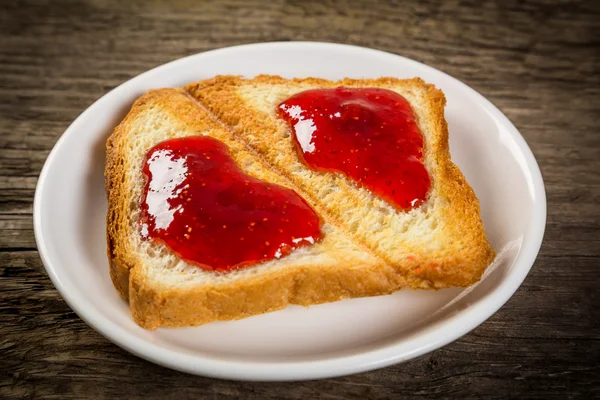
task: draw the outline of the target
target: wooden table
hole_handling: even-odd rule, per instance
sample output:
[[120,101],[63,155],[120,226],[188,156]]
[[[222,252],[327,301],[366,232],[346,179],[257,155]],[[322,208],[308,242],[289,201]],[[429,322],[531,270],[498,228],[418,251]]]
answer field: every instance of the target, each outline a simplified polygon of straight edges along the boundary
[[[208,3],[187,0],[163,1],[2,1],[0,14],[0,398],[156,398],[343,399],[520,397],[559,398],[600,396],[600,314],[600,145],[599,2],[559,1],[446,2],[422,1],[409,4],[359,1],[227,1]],[[347,377],[298,383],[242,383],[195,377],[156,366],[127,353],[100,336],[72,312],[49,281],[36,250],[32,227],[32,203],[37,176],[49,151],[70,122],[96,99],[131,77],[170,60],[211,49],[243,43],[291,40],[331,41],[373,47],[413,58],[439,68],[472,86],[497,105],[518,127],[536,155],[545,179],[548,199],[548,221],[544,243],[533,269],[518,292],[498,313],[465,337],[441,349],[401,365]]]

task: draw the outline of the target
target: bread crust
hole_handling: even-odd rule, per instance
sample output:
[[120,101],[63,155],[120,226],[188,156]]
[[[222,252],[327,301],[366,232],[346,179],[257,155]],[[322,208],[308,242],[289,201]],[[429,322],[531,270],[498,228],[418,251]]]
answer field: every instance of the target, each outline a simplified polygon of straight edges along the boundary
[[[134,320],[144,328],[195,326],[217,320],[231,320],[285,308],[289,303],[306,306],[353,297],[373,296],[391,293],[402,288],[437,288],[451,286],[467,286],[477,281],[495,254],[488,242],[479,215],[479,202],[458,169],[449,159],[447,128],[443,115],[445,100],[442,92],[419,80],[403,81],[426,88],[432,115],[436,122],[437,144],[430,150],[438,154],[439,173],[443,183],[438,187],[440,195],[447,196],[451,203],[444,215],[449,221],[446,234],[464,238],[472,244],[468,252],[459,252],[443,261],[451,267],[440,269],[435,256],[430,260],[417,254],[402,266],[396,265],[366,243],[357,240],[357,248],[365,253],[364,257],[341,254],[334,254],[335,263],[320,263],[316,265],[296,265],[288,268],[269,270],[240,281],[205,284],[182,288],[174,288],[152,279],[145,273],[143,261],[137,255],[128,237],[137,233],[134,221],[130,217],[132,204],[138,204],[140,199],[133,199],[125,178],[127,171],[142,167],[129,164],[127,145],[133,121],[144,116],[149,109],[159,109],[198,132],[212,129],[220,140],[230,140],[229,146],[246,146],[235,133],[238,121],[247,121],[257,132],[266,127],[244,105],[242,100],[236,96],[235,87],[245,81],[238,77],[218,77],[190,85],[186,89],[227,125],[228,130],[181,89],[165,89],[150,91],[137,100],[126,117],[107,141],[107,157],[105,175],[105,184],[108,200],[107,229],[107,250],[110,266],[110,275],[116,289],[129,303]],[[254,84],[299,82],[328,87],[335,85],[383,86],[402,82],[391,77],[374,80],[332,82],[313,78],[289,81],[279,77],[261,76],[254,79]],[[343,224],[323,207],[318,205],[314,208],[327,222],[343,228]],[[295,186],[294,180],[286,177],[289,185],[302,195],[306,195],[302,189]],[[332,245],[324,244],[327,251],[336,252],[334,239]],[[219,108],[232,107],[229,113],[219,112]],[[238,154],[247,151],[236,147]],[[238,114],[237,121],[230,116]]]

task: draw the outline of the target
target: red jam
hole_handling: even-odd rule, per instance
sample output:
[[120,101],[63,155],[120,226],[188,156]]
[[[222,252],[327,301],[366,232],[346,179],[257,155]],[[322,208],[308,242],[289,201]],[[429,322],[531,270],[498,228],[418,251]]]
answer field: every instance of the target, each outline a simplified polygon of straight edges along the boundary
[[204,136],[166,140],[148,151],[143,167],[143,174],[147,177],[141,205],[141,233],[144,238],[150,238],[164,243],[183,260],[207,270],[226,271],[247,267],[270,259],[283,257],[296,248],[313,243],[321,238],[319,217],[305,201],[292,190],[256,179],[245,174],[232,159],[226,146],[218,140]]
[[291,97],[279,105],[279,113],[290,125],[299,154],[307,165],[316,170],[340,172],[397,207],[406,210],[418,206],[424,202],[430,187],[430,178],[423,162],[423,138],[410,105],[404,97],[388,89],[370,88],[354,89],[340,87],[333,89],[321,89],[304,91]]

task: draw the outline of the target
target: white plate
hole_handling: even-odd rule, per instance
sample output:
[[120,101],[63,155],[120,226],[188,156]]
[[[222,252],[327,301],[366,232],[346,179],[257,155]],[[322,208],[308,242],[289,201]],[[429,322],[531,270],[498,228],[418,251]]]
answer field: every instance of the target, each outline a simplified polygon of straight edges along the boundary
[[[482,323],[502,306],[517,289],[531,268],[540,246],[545,226],[546,202],[542,178],[534,157],[520,134],[507,118],[486,99],[461,82],[435,69],[405,58],[375,50],[343,45],[319,43],[266,43],[227,48],[194,55],[163,65],[126,82],[97,101],[76,119],[62,136],[47,159],[39,179],[34,202],[35,235],[42,260],[53,283],[73,310],[91,326],[116,344],[145,359],[177,370],[213,377],[247,380],[294,380],[330,377],[370,370],[407,360],[438,348],[458,338]],[[447,97],[446,117],[449,125],[452,158],[460,167],[481,201],[482,215],[489,239],[500,255],[479,285],[467,290],[449,289],[436,292],[404,290],[389,296],[348,300],[307,308],[291,306],[284,310],[233,322],[218,322],[195,328],[144,330],[133,322],[127,305],[118,295],[109,279],[105,237],[106,203],[103,182],[105,140],[136,98],[150,88],[176,86],[221,74],[242,74],[250,77],[261,73],[278,74],[287,77],[317,76],[325,78],[394,76],[404,78],[418,76],[442,89]]]

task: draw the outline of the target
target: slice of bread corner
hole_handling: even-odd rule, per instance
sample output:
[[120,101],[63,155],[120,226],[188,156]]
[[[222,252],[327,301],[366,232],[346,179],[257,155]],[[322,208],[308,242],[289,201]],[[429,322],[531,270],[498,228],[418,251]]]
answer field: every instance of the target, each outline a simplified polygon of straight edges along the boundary
[[[313,78],[288,80],[278,76],[262,75],[252,79],[233,76],[220,76],[188,85],[186,90],[222,121],[280,175],[290,181],[297,191],[349,240],[383,260],[402,276],[421,287],[442,288],[452,286],[468,286],[478,281],[495,254],[487,238],[480,215],[479,201],[456,165],[452,163],[449,152],[447,123],[444,117],[445,97],[441,91],[417,78],[406,80],[391,78],[331,81]],[[306,166],[297,156],[289,127],[277,114],[278,105],[292,95],[305,90],[319,88],[334,88],[341,86],[353,88],[364,87],[376,87],[394,90],[409,101],[424,138],[424,163],[431,177],[431,187],[426,203],[408,212],[400,211],[339,173],[317,172]]]
[[[246,173],[263,180],[296,189],[293,183],[278,173],[254,151],[237,138],[182,89],[162,89],[148,92],[137,100],[124,120],[117,126],[107,142],[107,160],[105,174],[105,183],[108,199],[107,232],[108,254],[111,278],[120,295],[129,301],[134,320],[146,329],[200,325],[211,321],[237,319],[283,308],[289,304],[308,305],[334,301],[344,298],[387,294],[404,287],[427,287],[431,284],[416,275],[405,276],[362,244],[356,243],[334,224],[327,215],[323,215],[323,240],[313,245],[300,248],[282,259],[266,262],[261,265],[224,274],[202,270],[179,259],[164,246],[141,238],[138,221],[144,178],[141,171],[146,152],[157,143],[171,138],[195,135],[208,135],[226,143],[234,159]],[[317,212],[322,211],[322,205],[316,205]]]

